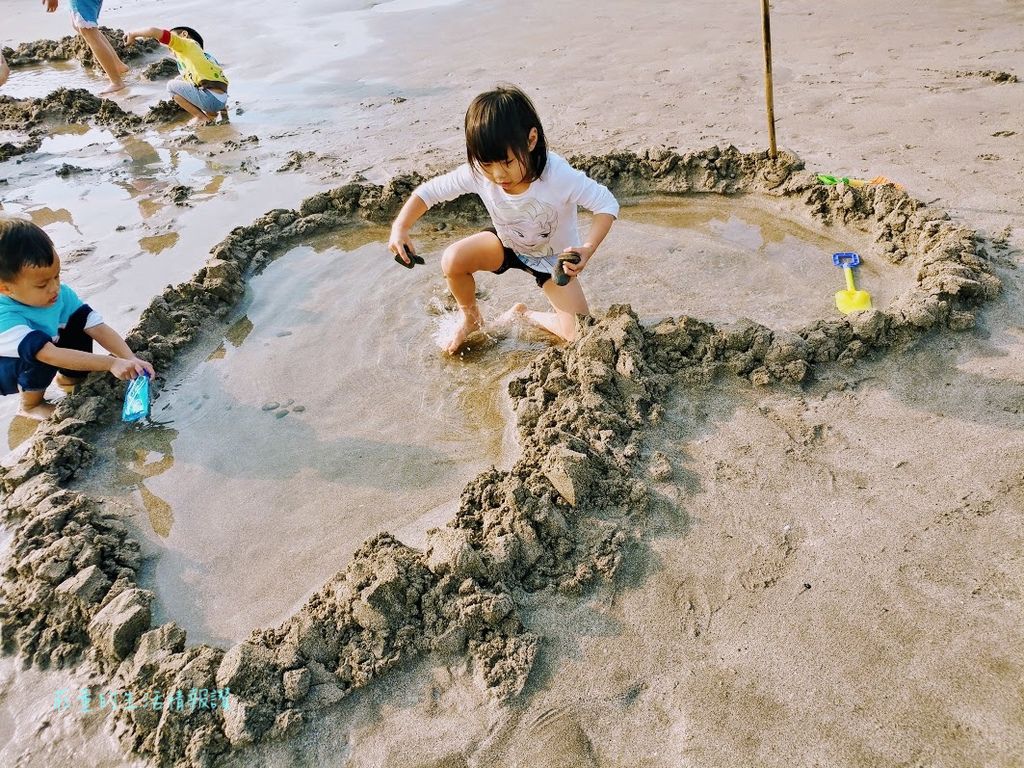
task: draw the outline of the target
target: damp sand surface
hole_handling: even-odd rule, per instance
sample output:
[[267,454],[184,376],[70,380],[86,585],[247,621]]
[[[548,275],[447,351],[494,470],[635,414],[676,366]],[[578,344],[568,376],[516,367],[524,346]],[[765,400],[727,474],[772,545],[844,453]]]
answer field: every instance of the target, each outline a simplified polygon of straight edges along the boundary
[[[1020,627],[1021,568],[1008,526],[989,550],[976,549],[993,516],[942,514],[961,528],[941,529],[928,517],[935,500],[907,493],[896,510],[872,481],[912,455],[915,483],[949,475],[949,447],[957,445],[964,475],[947,487],[950,500],[970,493],[982,513],[1020,462],[1019,428],[991,435],[978,427],[1020,413],[1021,315],[994,317],[957,357],[938,355],[936,342],[894,365],[908,370],[904,396],[888,397],[876,371],[833,384],[853,398],[820,417],[840,431],[860,423],[853,445],[898,441],[904,450],[864,468],[845,466],[839,480],[861,495],[846,509],[848,537],[803,543],[800,556],[829,547],[845,590],[848,575],[874,569],[899,587],[863,590],[843,607],[861,611],[874,636],[855,638],[840,698],[856,689],[864,701],[848,713],[823,695],[810,708],[786,705],[807,699],[807,685],[796,690],[788,683],[807,658],[833,657],[832,638],[849,625],[829,609],[831,594],[803,614],[798,601],[819,594],[819,582],[801,596],[779,590],[750,594],[722,576],[721,598],[709,603],[672,581],[738,573],[747,567],[729,552],[706,559],[702,546],[717,543],[712,504],[701,515],[708,536],[683,549],[670,536],[655,575],[639,574],[654,594],[619,593],[611,619],[594,622],[584,643],[573,625],[562,630],[565,668],[552,664],[537,678],[524,731],[529,736],[547,708],[576,711],[568,743],[578,744],[579,727],[589,735],[599,765],[678,765],[911,764],[943,758],[956,764],[1017,765],[1020,717],[998,720],[944,687],[923,692],[931,715],[942,712],[950,742],[893,736],[897,751],[879,752],[870,712],[894,698],[908,700],[908,688],[883,686],[908,640],[934,638],[937,606],[951,605],[953,627],[963,623],[962,605],[985,611],[969,619],[1009,650],[1021,647],[1008,625]],[[260,148],[238,152],[223,193],[192,209],[168,206],[158,193],[125,196],[96,207],[82,194],[67,210],[84,233],[65,228],[57,244],[62,253],[97,246],[72,279],[144,250],[106,239],[125,221],[139,241],[175,221],[178,243],[132,271],[110,270],[123,305],[92,295],[108,318],[118,311],[128,327],[156,291],[191,274],[230,227],[361,172],[379,182],[410,169],[446,170],[465,153],[458,119],[472,95],[502,79],[523,84],[539,105],[552,146],[565,155],[665,145],[687,150],[721,142],[749,149],[766,145],[763,104],[749,95],[759,81],[760,31],[746,3],[694,2],[692,23],[665,24],[678,11],[674,3],[601,4],[583,18],[576,7],[529,0],[511,8],[503,3],[370,18],[377,47],[339,63],[331,14],[344,9],[305,1],[296,7],[293,25],[259,12],[242,19],[230,8],[175,7],[230,33],[215,39],[215,51],[248,94],[244,115],[232,115],[233,139],[261,133]],[[1021,73],[1020,7],[995,0],[935,5],[940,12],[924,19],[916,8],[871,0],[853,7],[773,7],[778,138],[816,171],[895,178],[923,200],[940,199],[956,218],[992,235],[1006,228],[1011,244],[1020,249],[1024,154],[1018,85],[998,84],[969,72],[996,68]],[[382,685],[339,710],[365,714],[358,732],[309,727],[309,743],[288,745],[287,766],[330,748],[361,750],[348,764],[464,765],[504,765],[513,761],[474,759],[469,741],[503,745],[508,721],[491,715],[465,670],[439,665],[432,680]],[[105,184],[107,177],[54,177],[55,166],[29,158],[0,165],[5,210],[59,210],[50,203],[59,184]],[[733,482],[720,461],[736,464],[775,445],[793,448],[791,437],[766,427],[752,446],[750,416],[684,466],[693,481],[719,471],[723,487]],[[69,33],[67,13],[44,14],[32,3],[9,9],[4,44]],[[1019,702],[1019,688],[993,687],[993,669],[1019,682],[1021,672],[985,646],[985,662],[968,673],[994,701]],[[131,29],[158,21],[160,3],[146,0],[105,10],[104,21]],[[913,569],[846,547],[863,533],[871,545],[889,538],[912,546]],[[580,713],[579,679],[609,683],[603,705],[615,722]],[[34,729],[25,725],[7,751],[35,764],[48,760]],[[958,744],[981,728],[1000,736],[1003,749],[987,754],[957,752]],[[273,174],[294,148],[332,154],[299,173]],[[786,616],[814,619],[818,612],[838,623],[816,643],[801,621],[786,625]],[[677,639],[665,653],[640,640],[666,638],[681,614],[695,639]],[[484,68],[477,43],[479,29],[501,27],[504,33]],[[731,649],[745,649],[754,663],[696,667]],[[302,14],[315,6],[330,42],[311,41]],[[270,36],[281,56],[251,57],[252,39]],[[941,375],[968,368],[982,376],[950,390]],[[99,761],[88,743],[73,757],[53,758],[55,766]],[[961,580],[950,585],[948,553],[965,553]],[[558,620],[575,621],[568,613],[529,621],[550,637]],[[781,660],[759,654],[768,636],[792,656]],[[752,525],[774,493],[747,501]],[[658,704],[672,691],[690,692],[693,700]],[[197,131],[202,140],[222,141],[220,126]],[[541,765],[575,764],[555,749]],[[887,662],[880,672],[858,670],[875,656]],[[788,454],[769,471],[785,480]],[[989,440],[1002,447],[1003,461],[983,449]],[[871,518],[887,522],[878,536],[869,536]],[[611,610],[604,601],[589,608],[598,619]],[[157,211],[143,223],[134,218],[144,205]],[[579,89],[599,71],[603,87]],[[8,711],[25,718],[29,709],[14,702]],[[962,649],[965,660],[977,656],[978,644]],[[763,468],[739,485],[754,488]],[[285,58],[297,69],[276,73]],[[713,614],[710,628],[694,617]],[[877,36],[879,19],[892,34]],[[19,680],[8,699],[26,690]]]
[[383,243],[386,232],[375,229],[360,246],[327,241],[292,249],[253,280],[239,317],[200,351],[207,359],[175,376],[154,404],[153,425],[121,431],[114,439],[115,462],[93,479],[100,491],[119,490],[132,518],[153,547],[147,584],[156,591],[162,616],[182,623],[192,638],[229,642],[244,639],[253,628],[277,623],[344,565],[363,541],[378,530],[393,530],[412,542],[453,514],[462,485],[486,467],[504,461],[507,422],[502,381],[547,344],[512,334],[494,342],[480,337],[488,352],[449,359],[432,340],[444,312],[440,299],[443,281],[434,258],[429,268],[406,272],[392,262]]
[[[458,661],[429,657],[358,692],[336,711],[314,717],[297,738],[258,747],[231,757],[224,765],[275,768],[341,762],[354,768],[383,768],[389,765],[628,768],[635,766],[840,765],[861,767],[911,764],[922,754],[943,755],[950,765],[1016,766],[1021,749],[1021,511],[1024,507],[1022,403],[1020,292],[1014,289],[1010,305],[989,311],[993,333],[947,338],[853,370],[833,370],[803,391],[759,390],[721,380],[712,387],[675,385],[664,396],[665,420],[646,435],[646,451],[664,451],[672,469],[654,488],[658,503],[614,586],[581,600],[543,594],[520,596],[526,625],[543,631],[545,645],[522,700],[502,708],[487,701],[470,669]],[[957,445],[962,464],[952,467],[938,445]],[[962,442],[966,430],[979,439],[970,446]]]
[[[508,443],[506,378],[554,340],[535,328],[495,326],[497,317],[520,298],[539,310],[547,303],[526,273],[479,274],[480,303],[491,324],[460,357],[450,358],[438,349],[459,318],[449,307],[439,262],[444,245],[472,230],[414,236],[428,264],[408,271],[396,266],[386,252],[384,230],[365,228],[291,249],[252,281],[244,305],[221,334],[207,340],[155,401],[152,425],[121,430],[113,436],[113,460],[93,471],[89,483],[97,493],[114,495],[151,545],[147,585],[156,591],[161,617],[179,622],[195,640],[226,642],[244,639],[253,628],[277,624],[345,563],[365,538],[388,529],[413,546],[421,544],[427,528],[447,522],[464,483],[492,464],[505,465],[516,448]],[[767,322],[779,308],[792,307],[787,316],[794,326],[831,312],[833,272],[829,254],[843,245],[771,211],[771,201],[756,203],[746,199],[667,199],[629,207],[588,274],[594,307],[630,302],[652,321],[688,309],[726,321],[751,315],[750,294],[784,295],[783,286],[800,280],[805,302],[768,301],[752,318]]]
[[146,760],[127,755],[109,729],[110,711],[99,707],[98,690],[79,675],[68,671],[52,672],[23,668],[19,660],[6,656],[0,660],[0,764],[7,766],[38,765],[67,766],[86,764],[98,768],[146,768]]

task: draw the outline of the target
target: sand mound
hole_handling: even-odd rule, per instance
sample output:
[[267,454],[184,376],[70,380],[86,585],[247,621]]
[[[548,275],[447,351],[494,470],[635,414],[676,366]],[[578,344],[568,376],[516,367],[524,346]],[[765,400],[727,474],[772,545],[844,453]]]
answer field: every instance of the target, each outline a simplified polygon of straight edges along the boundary
[[[57,41],[44,39],[20,44],[17,48],[3,48],[3,54],[12,68],[55,61],[77,60],[87,66],[98,67],[89,45],[78,34],[66,36]],[[122,61],[129,61],[142,58],[160,48],[159,42],[151,39],[141,39],[128,46],[125,41],[126,34],[123,30],[101,26],[100,29]]]
[[[73,89],[61,88],[42,98],[17,99],[0,95],[0,129],[24,132],[32,136],[39,136],[38,128],[45,125],[91,124],[109,127],[119,135],[123,135],[138,131],[148,125],[163,123],[182,117],[184,113],[173,101],[160,101],[143,116],[125,111],[114,101],[96,96],[84,89]],[[24,149],[21,153],[35,150]]]

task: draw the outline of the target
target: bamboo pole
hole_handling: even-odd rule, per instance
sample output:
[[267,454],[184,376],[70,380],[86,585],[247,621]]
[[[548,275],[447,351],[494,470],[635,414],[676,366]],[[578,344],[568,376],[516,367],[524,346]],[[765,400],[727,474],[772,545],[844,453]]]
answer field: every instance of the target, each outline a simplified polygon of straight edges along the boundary
[[776,159],[777,153],[774,111],[772,65],[770,23],[770,0],[761,0],[763,37],[765,64],[765,89],[770,148],[769,152],[771,159]]

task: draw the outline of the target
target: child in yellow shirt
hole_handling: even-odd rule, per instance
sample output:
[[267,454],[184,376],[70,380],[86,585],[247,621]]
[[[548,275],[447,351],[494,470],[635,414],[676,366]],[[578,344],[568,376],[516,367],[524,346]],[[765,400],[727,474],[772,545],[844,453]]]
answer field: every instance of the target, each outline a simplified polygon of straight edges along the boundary
[[219,113],[226,111],[228,81],[221,67],[214,57],[204,51],[202,37],[193,28],[181,26],[169,29],[151,28],[128,33],[125,40],[130,45],[136,38],[151,38],[170,48],[174,55],[182,78],[168,83],[168,90],[177,104],[194,117],[196,122],[204,123],[216,118]]

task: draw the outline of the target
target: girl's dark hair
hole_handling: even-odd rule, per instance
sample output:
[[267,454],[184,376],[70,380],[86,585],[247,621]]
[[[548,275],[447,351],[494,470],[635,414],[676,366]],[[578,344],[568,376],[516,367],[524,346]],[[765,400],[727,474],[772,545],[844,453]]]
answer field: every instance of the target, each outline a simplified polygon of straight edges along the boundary
[[179,30],[183,30],[187,33],[189,38],[193,40],[199,44],[200,48],[204,49],[203,39],[199,33],[191,27],[183,26],[175,26],[177,27],[172,27],[170,31],[175,32]]
[[27,266],[38,267],[47,267],[53,264],[55,256],[55,250],[51,240],[45,231],[30,221],[0,215],[0,280],[7,282],[15,280],[22,269]]
[[[533,103],[523,91],[514,86],[506,85],[481,94],[474,98],[467,111],[465,119],[468,164],[474,169],[480,164],[507,160],[507,153],[510,149],[527,170],[527,180],[531,181],[539,179],[545,168],[547,159],[547,147],[544,131]],[[537,141],[533,150],[529,151],[529,133],[534,127],[537,131]]]

